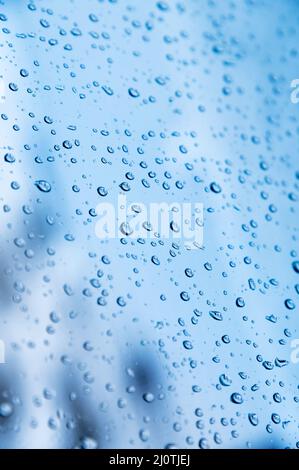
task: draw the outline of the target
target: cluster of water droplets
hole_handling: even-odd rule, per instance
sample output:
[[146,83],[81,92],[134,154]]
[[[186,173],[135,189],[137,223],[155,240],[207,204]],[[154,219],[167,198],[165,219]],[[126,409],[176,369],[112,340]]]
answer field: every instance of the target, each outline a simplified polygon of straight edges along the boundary
[[[299,264],[298,227],[299,168],[298,163],[298,109],[289,100],[289,83],[299,72],[298,6],[289,2],[187,0],[177,1],[66,0],[13,2],[0,1],[1,123],[0,187],[1,220],[0,273],[0,336],[6,347],[6,364],[0,364],[0,447],[145,447],[186,448],[233,447],[299,447],[298,413],[299,363],[292,361],[292,341],[299,337],[298,324]],[[141,206],[155,202],[204,204],[204,247],[189,249],[177,235],[179,231],[172,209],[168,238],[161,235]],[[99,203],[117,204],[118,194],[127,196],[130,219],[119,226],[122,237],[100,240],[95,233]],[[134,237],[134,218],[142,219],[142,236]]]

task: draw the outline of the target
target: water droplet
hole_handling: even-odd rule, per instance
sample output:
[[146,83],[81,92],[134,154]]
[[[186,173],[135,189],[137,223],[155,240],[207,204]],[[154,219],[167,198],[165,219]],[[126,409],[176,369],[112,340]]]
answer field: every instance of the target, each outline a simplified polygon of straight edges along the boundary
[[42,192],[47,193],[51,191],[51,185],[48,181],[44,180],[36,180],[35,182],[35,186]]
[[9,84],[9,88],[10,90],[16,92],[14,91],[18,91],[18,87],[17,84],[16,84],[12,82],[10,83]]
[[231,395],[231,401],[236,404],[241,404],[243,403],[243,399],[241,394],[236,392]]
[[128,91],[129,95],[134,98],[136,98],[140,96],[139,91],[137,89],[133,88],[129,88]]
[[1,402],[0,405],[0,417],[7,418],[11,416],[13,412],[13,408],[11,404],[8,402]]
[[259,422],[258,417],[256,413],[249,413],[248,416],[248,418],[250,422],[253,426],[257,426]]
[[213,183],[210,183],[210,187],[211,191],[217,194],[221,192],[221,188],[219,184],[215,182],[211,182]]
[[220,321],[224,320],[223,319],[223,316],[221,312],[217,311],[209,311],[210,316],[215,320]]

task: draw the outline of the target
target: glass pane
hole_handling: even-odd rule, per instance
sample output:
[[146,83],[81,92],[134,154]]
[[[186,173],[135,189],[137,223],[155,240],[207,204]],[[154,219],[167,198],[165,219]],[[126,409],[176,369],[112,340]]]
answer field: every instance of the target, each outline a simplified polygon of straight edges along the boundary
[[0,126],[1,144],[0,167],[0,448],[208,448],[298,448],[298,363],[299,359],[298,302],[299,285],[298,222],[299,167],[298,162],[298,43],[298,3],[290,0],[239,1],[65,0],[0,1]]

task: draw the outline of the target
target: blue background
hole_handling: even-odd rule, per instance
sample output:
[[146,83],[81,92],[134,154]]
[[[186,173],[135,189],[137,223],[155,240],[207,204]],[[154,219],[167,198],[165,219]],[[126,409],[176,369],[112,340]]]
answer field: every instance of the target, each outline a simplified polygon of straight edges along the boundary
[[[290,82],[299,76],[298,1],[215,1],[193,0],[158,2],[150,0],[0,1],[1,118],[0,193],[1,218],[0,271],[0,338],[5,342],[6,364],[0,364],[0,448],[57,447],[141,448],[148,447],[298,448],[298,389],[299,365],[292,358],[292,341],[298,337],[298,274],[292,265],[298,258],[298,107],[290,101]],[[95,236],[96,208],[100,202],[115,202],[125,180],[131,188],[126,193],[129,202],[200,202],[204,204],[204,248],[186,251],[181,241],[149,239],[143,244],[134,239],[101,241]],[[51,190],[43,193],[35,183],[44,179]],[[210,311],[221,312],[222,321],[213,319]],[[96,188],[104,187],[108,194],[102,198]],[[188,301],[181,300],[181,292],[188,292]],[[154,255],[160,260],[159,266],[150,261]],[[213,182],[220,186],[219,192],[213,192]],[[186,276],[185,269],[192,269],[193,277]]]

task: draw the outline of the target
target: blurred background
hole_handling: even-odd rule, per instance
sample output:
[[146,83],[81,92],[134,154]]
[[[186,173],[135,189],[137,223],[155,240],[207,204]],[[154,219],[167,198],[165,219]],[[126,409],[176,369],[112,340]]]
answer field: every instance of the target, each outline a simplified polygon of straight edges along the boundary
[[[0,448],[299,448],[299,364],[294,359],[292,342],[299,337],[298,304],[299,282],[298,210],[299,168],[298,160],[299,106],[291,102],[291,81],[299,77],[299,8],[296,0],[181,0],[154,1],[122,0],[0,0],[0,222],[0,339],[5,349],[5,363],[0,364]],[[117,204],[118,194],[125,194],[129,203],[171,202],[204,204],[204,247],[188,250],[180,239],[153,234],[145,237],[100,240],[95,233],[99,203]]]

